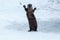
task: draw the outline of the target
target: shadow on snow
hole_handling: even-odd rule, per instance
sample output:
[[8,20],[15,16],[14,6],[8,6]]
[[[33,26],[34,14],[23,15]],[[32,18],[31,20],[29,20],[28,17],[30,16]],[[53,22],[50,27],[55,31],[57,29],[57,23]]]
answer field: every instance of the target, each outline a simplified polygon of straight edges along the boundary
[[[49,32],[60,33],[60,19],[55,19],[57,20],[46,21],[42,21],[38,20],[38,32]],[[5,27],[9,30],[13,30],[24,31],[28,31],[29,27],[27,22],[23,23],[25,22],[21,23],[15,22],[11,22],[11,24]]]

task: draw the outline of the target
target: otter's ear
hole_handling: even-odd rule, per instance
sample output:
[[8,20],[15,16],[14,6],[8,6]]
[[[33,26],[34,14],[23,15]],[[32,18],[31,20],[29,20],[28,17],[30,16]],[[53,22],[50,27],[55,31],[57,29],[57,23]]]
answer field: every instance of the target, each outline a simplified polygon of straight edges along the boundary
[[23,5],[24,8],[27,8],[25,7],[27,6]]

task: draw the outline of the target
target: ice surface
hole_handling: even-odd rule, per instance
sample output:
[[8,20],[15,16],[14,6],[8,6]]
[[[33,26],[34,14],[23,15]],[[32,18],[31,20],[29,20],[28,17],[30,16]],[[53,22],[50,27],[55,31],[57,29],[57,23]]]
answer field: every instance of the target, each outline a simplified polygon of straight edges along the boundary
[[[50,0],[37,0],[39,1],[35,0],[0,0],[0,40],[60,40],[60,1],[58,0],[52,0],[54,1]],[[35,14],[37,20],[38,26],[38,32],[28,32],[29,28],[28,22],[25,11],[24,10],[23,5],[26,5],[30,3],[34,5],[32,6],[37,8],[37,9],[34,14]]]

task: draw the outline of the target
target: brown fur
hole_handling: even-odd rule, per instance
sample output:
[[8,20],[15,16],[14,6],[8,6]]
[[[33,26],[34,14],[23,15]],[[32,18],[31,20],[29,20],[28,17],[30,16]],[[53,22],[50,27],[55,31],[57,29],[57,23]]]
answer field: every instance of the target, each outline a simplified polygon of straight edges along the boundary
[[30,31],[37,31],[37,23],[36,19],[34,15],[34,11],[37,9],[34,8],[33,10],[31,6],[31,8],[27,7],[29,8],[24,7],[27,14],[27,16],[29,24]]

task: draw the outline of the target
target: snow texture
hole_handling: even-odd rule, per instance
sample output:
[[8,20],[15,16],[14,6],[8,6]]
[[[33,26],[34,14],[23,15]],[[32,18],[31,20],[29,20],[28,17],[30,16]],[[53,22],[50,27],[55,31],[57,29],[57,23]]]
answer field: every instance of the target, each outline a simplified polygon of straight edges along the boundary
[[[0,40],[60,40],[60,0],[37,0],[39,1],[35,0],[0,0]],[[33,4],[33,8],[36,7],[37,9],[34,14],[35,14],[37,20],[38,26],[38,31],[36,32],[28,32],[29,28],[29,26],[25,11],[23,7],[23,5],[24,5],[28,6],[26,5],[30,3]]]

